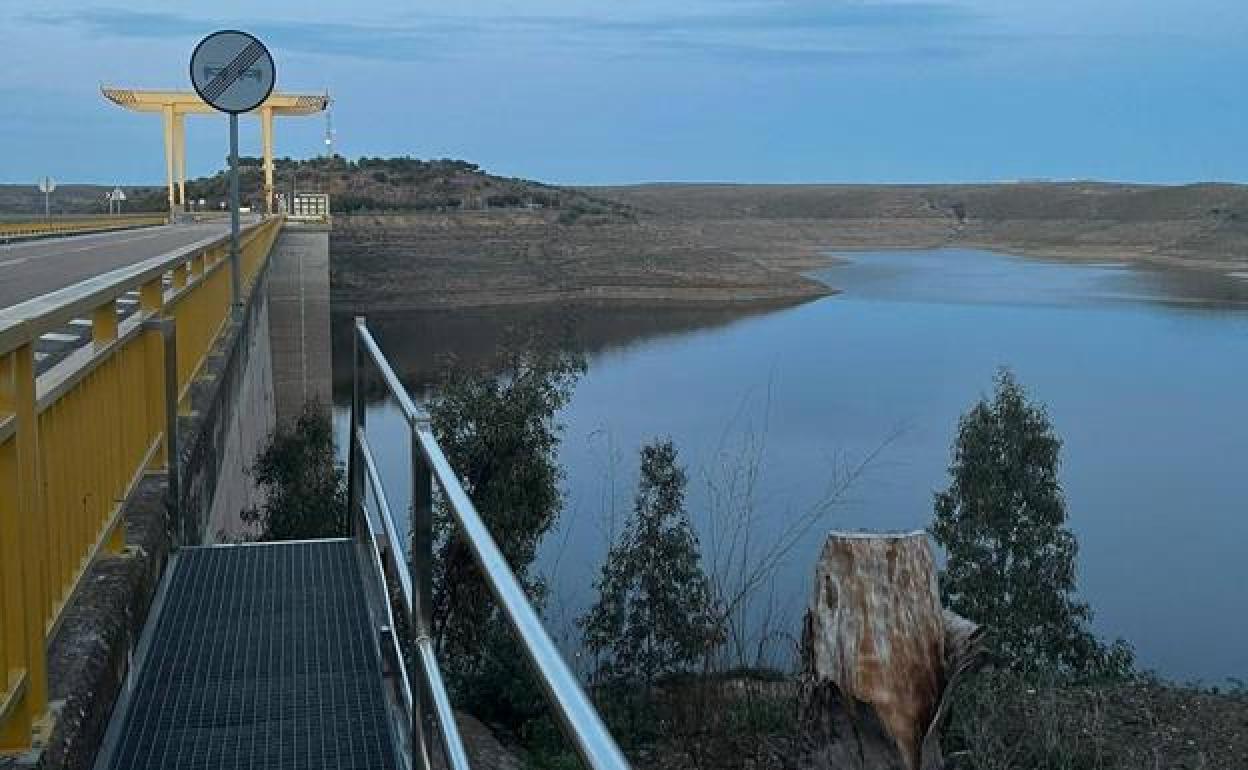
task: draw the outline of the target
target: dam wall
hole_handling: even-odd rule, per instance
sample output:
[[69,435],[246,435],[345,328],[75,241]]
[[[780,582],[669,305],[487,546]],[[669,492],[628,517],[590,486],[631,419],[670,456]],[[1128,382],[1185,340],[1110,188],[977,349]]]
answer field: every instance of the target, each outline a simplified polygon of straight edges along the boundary
[[288,224],[282,231],[271,254],[268,280],[269,324],[277,421],[281,424],[293,422],[307,403],[315,403],[327,408],[332,405],[331,368],[329,250],[329,226],[317,224]]

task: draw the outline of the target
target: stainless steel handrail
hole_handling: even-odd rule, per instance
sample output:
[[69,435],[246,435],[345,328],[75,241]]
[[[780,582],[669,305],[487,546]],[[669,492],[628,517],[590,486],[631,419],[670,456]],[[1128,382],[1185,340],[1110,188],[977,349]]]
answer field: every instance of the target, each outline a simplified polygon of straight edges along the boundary
[[[356,510],[368,485],[384,498],[367,438],[361,374],[367,359],[378,369],[389,393],[396,399],[408,423],[412,447],[412,569],[417,573],[411,583],[415,598],[412,615],[424,686],[420,714],[424,719],[418,743],[422,756],[427,756],[432,738],[429,716],[436,712],[446,755],[454,769],[466,760],[453,720],[445,718],[450,710],[430,639],[429,614],[432,553],[432,481],[436,479],[454,519],[471,550],[491,592],[505,614],[572,745],[586,766],[595,770],[629,770],[629,765],[585,693],[559,652],[435,438],[426,413],[415,406],[368,329],[364,318],[356,317],[354,330],[353,391],[348,478],[351,511]],[[389,504],[379,503],[381,517],[390,517]],[[449,723],[455,740],[447,742]],[[408,566],[400,557],[401,570]],[[394,524],[386,525],[388,536]]]
[[[372,451],[364,432],[361,428],[356,434],[356,439],[366,471],[370,487],[378,504],[380,520],[391,548],[401,552],[402,546],[398,537],[391,509],[388,503]],[[411,570],[406,569],[406,562],[399,557],[396,562],[402,562],[402,569],[397,569],[402,601],[409,616],[413,611]]]

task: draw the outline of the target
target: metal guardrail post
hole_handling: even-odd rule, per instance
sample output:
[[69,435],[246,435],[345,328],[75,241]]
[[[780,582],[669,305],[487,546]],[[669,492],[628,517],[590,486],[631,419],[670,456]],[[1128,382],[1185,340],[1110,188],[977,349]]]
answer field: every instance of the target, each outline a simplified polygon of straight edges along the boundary
[[[0,361],[0,412],[11,411],[16,419],[14,456],[14,515],[0,518],[0,556],[6,560],[15,557],[16,571],[3,573],[17,581],[3,586],[5,603],[4,625],[14,625],[0,630],[5,635],[4,647],[12,657],[4,684],[6,691],[11,685],[24,687],[24,692],[13,692],[16,702],[0,704],[6,707],[0,715],[0,749],[19,749],[29,745],[33,722],[43,717],[47,709],[48,697],[45,621],[48,593],[44,561],[31,555],[46,553],[46,521],[42,488],[38,420],[36,408],[36,384],[33,344],[27,343],[2,356],[8,361]],[[25,680],[18,686],[8,674],[25,668]]]
[[167,506],[170,519],[170,530],[179,546],[193,544],[189,524],[181,515],[180,504],[180,468],[177,430],[179,391],[177,376],[176,337],[176,322],[172,317],[147,318],[143,323],[145,329],[160,335],[163,351],[163,398],[165,406],[165,451],[168,471]]
[[352,398],[348,460],[348,501],[347,532],[348,536],[355,536],[355,514],[362,502],[364,496],[363,477],[363,466],[358,455],[359,450],[355,438],[365,425],[361,376],[363,368],[363,352],[361,348],[361,332],[365,324],[365,318],[357,316],[354,321],[354,329],[352,351]]
[[[432,632],[431,624],[433,565],[433,484],[432,475],[420,451],[418,429],[427,428],[427,423],[416,422],[410,426],[411,504],[409,515],[409,530],[411,534],[411,569],[413,574],[415,639],[430,639]],[[428,752],[433,746],[433,705],[428,688],[418,687],[416,694],[416,712],[414,716],[422,735],[422,742]],[[393,545],[401,550],[401,544]]]

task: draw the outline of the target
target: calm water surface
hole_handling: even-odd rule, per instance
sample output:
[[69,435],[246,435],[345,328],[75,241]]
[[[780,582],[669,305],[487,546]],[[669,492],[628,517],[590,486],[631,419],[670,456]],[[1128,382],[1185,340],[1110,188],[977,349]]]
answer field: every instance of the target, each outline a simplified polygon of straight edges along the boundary
[[[754,496],[764,542],[813,509],[847,470],[872,457],[846,493],[793,548],[777,575],[774,604],[790,621],[800,615],[823,532],[832,528],[886,530],[925,528],[931,517],[933,492],[946,484],[950,445],[959,415],[991,387],[994,370],[1006,364],[1047,408],[1065,444],[1061,477],[1079,550],[1079,590],[1096,612],[1096,631],[1135,643],[1141,663],[1175,679],[1248,677],[1248,279],[1199,273],[1041,262],[970,250],[858,253],[816,275],[845,293],[797,307],[741,313],[607,309],[577,311],[570,326],[590,368],[563,414],[567,501],[560,528],[547,542],[542,560],[555,588],[555,614],[573,618],[591,599],[591,580],[605,550],[610,521],[630,507],[639,446],[657,436],[676,441],[690,474],[689,507],[709,549],[714,534],[707,514],[730,473],[754,449],[761,458]],[[421,392],[439,354],[455,350],[467,361],[484,355],[512,326],[569,327],[550,310],[417,315],[373,326],[410,386]],[[369,431],[392,450],[384,463],[393,496],[406,500],[404,428],[392,406],[372,404]],[[338,365],[339,424],[349,397],[348,372]]]

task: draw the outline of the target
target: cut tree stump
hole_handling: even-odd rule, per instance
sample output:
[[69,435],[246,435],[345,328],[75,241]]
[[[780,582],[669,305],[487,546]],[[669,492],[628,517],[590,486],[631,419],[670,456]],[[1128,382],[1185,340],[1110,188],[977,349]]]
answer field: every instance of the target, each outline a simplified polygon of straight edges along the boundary
[[803,628],[800,708],[803,731],[804,763],[811,767],[853,770],[937,770],[944,765],[939,741],[953,692],[962,676],[976,667],[983,654],[983,629],[941,607],[933,554],[925,532],[900,534],[830,533],[816,566],[814,590]]

